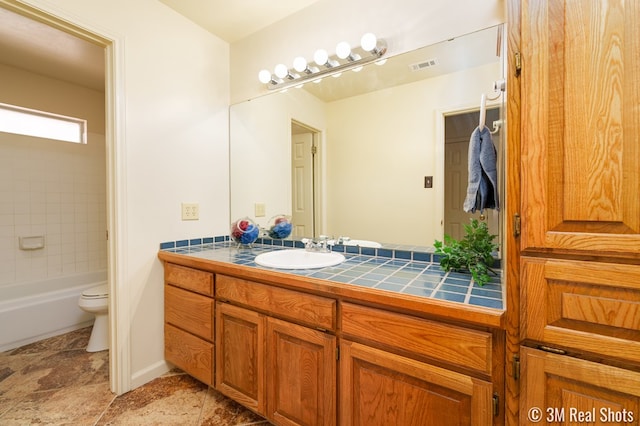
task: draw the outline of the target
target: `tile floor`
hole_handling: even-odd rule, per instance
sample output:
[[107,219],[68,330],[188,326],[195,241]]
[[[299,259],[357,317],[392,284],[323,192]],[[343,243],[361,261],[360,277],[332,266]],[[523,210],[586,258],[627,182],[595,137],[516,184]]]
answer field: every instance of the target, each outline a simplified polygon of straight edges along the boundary
[[216,425],[227,426],[250,425],[270,425],[265,420],[179,370],[174,370],[155,380],[119,397],[109,391],[108,372],[108,351],[89,353],[84,350],[91,331],[90,327],[0,353],[0,425],[180,425]]

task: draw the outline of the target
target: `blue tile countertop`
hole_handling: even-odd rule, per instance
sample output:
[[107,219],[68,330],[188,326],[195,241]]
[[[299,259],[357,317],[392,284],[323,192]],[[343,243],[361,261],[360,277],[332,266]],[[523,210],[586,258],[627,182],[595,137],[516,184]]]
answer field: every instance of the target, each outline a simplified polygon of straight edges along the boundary
[[[259,253],[300,246],[297,241],[287,241],[292,244],[277,245],[267,244],[255,244],[250,248],[240,248],[228,239],[215,237],[215,239],[184,240],[187,244],[161,243],[161,250],[178,254],[261,269],[270,270],[331,281],[403,294],[443,300],[496,309],[504,309],[504,291],[500,275],[481,287],[474,284],[468,274],[443,271],[430,253],[396,252],[390,250],[379,253],[351,247],[344,249],[338,245],[336,250],[344,253],[346,260],[339,265],[317,269],[291,270],[268,268],[256,264],[254,260]],[[272,242],[259,240],[259,242]]]

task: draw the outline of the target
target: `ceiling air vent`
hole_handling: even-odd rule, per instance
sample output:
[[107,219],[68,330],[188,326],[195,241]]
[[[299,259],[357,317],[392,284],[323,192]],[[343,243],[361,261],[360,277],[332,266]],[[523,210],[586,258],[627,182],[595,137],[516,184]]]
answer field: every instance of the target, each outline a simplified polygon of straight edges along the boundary
[[416,63],[409,65],[409,68],[413,71],[417,71],[432,67],[438,65],[438,61],[437,58],[434,58]]

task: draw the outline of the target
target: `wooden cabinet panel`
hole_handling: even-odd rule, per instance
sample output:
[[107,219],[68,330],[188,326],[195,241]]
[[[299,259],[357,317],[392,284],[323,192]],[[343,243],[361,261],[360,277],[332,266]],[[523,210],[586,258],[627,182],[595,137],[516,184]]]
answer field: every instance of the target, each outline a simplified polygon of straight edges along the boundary
[[165,285],[165,321],[202,338],[213,341],[213,299],[169,285]]
[[267,318],[267,349],[268,417],[280,425],[304,425],[308,426],[319,425],[330,426],[336,424],[336,337],[326,333],[271,318]]
[[249,307],[271,313],[279,317],[303,323],[315,328],[320,328],[328,330],[335,330],[336,301],[331,299],[272,286],[218,274],[216,285],[216,297],[236,302]]
[[636,33],[640,23],[640,1],[610,2],[571,0],[522,0],[522,112],[522,249],[560,249],[615,254],[640,254],[640,115],[638,111],[638,99],[640,95],[640,39]]
[[266,320],[264,316],[258,313],[224,303],[217,302],[216,307],[216,389],[235,400],[260,414],[266,414],[265,396],[265,330]]
[[198,270],[182,266],[169,263],[165,263],[165,282],[182,288],[208,296],[213,297],[214,291],[214,278],[212,273]]
[[468,329],[427,320],[365,307],[348,303],[342,303],[342,331],[347,335],[399,348],[442,361],[477,370],[490,375],[492,371],[492,333]]
[[523,257],[521,261],[522,280],[521,297],[522,324],[521,329],[522,338],[573,349],[640,363],[640,266],[632,265],[534,258]]
[[165,359],[199,380],[208,385],[213,385],[213,378],[214,348],[213,344],[205,341],[173,326],[165,323]]
[[340,424],[345,426],[356,425],[368,426],[407,425],[471,425],[476,426],[491,425],[493,421],[492,400],[492,387],[491,383],[352,342],[342,341],[341,346],[340,369]]
[[521,366],[524,373],[520,405],[520,425],[539,424],[638,424],[640,412],[640,373],[591,362],[567,356],[557,355],[530,348],[525,347],[521,349],[522,362]]

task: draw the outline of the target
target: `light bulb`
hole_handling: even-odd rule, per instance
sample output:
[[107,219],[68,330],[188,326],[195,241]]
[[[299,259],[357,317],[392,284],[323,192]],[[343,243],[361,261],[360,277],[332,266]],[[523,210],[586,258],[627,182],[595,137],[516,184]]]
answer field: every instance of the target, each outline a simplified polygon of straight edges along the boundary
[[307,62],[305,58],[301,56],[299,56],[294,59],[293,64],[294,69],[298,72],[303,72],[308,69],[307,68]]
[[258,78],[260,82],[265,84],[269,83],[272,79],[271,77],[271,73],[268,70],[264,69],[260,71],[258,75]]
[[287,67],[283,64],[279,64],[275,67],[274,71],[275,75],[279,78],[285,78],[289,73]]
[[351,53],[351,49],[349,44],[346,42],[341,42],[337,44],[336,49],[336,56],[341,59],[345,59],[349,57]]
[[322,66],[326,64],[328,60],[328,53],[323,49],[319,49],[315,52],[314,56],[314,60],[317,65]]
[[361,45],[364,50],[370,52],[376,49],[377,44],[377,40],[376,36],[372,33],[367,33],[362,36],[361,41]]

